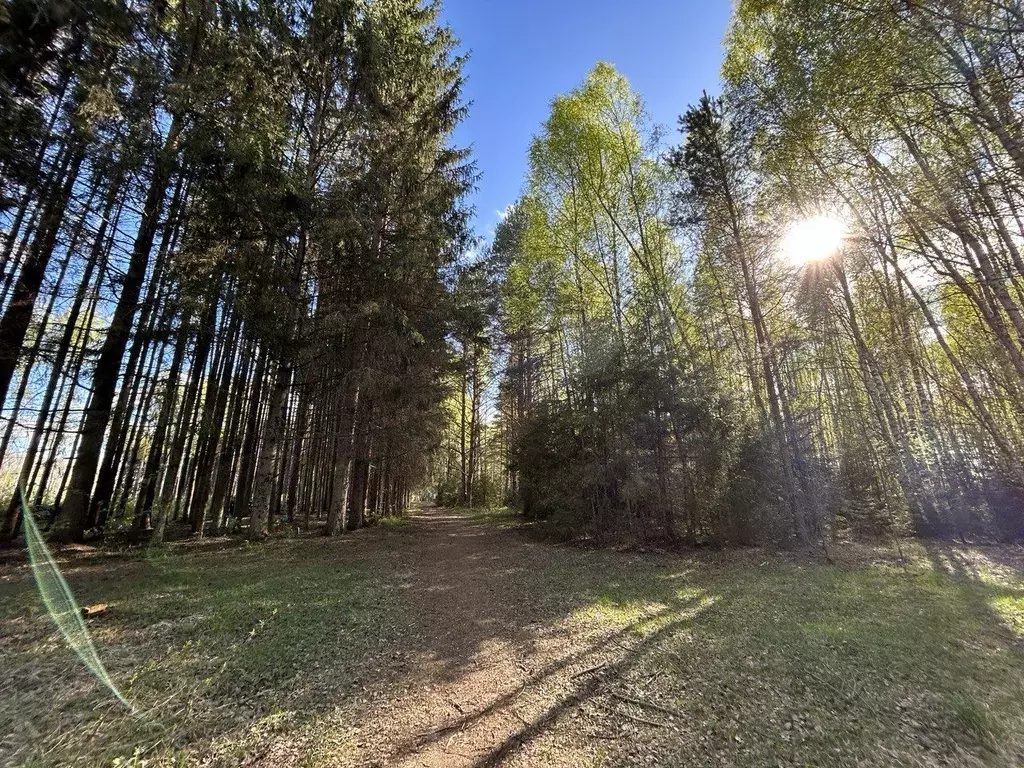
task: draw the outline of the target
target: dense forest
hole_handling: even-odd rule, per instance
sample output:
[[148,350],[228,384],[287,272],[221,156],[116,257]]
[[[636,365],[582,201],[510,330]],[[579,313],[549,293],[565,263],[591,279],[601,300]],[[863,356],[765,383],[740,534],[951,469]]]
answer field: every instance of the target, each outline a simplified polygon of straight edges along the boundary
[[0,322],[0,391],[5,407],[1,454],[9,477],[1,535],[9,538],[18,528],[17,484],[37,509],[50,510],[54,538],[80,541],[88,531],[134,528],[161,540],[168,525],[186,524],[197,535],[245,526],[252,539],[279,525],[323,526],[331,534],[362,525],[366,516],[402,511],[426,471],[425,457],[439,425],[454,266],[467,238],[463,196],[474,174],[465,152],[451,146],[448,136],[462,114],[460,61],[451,32],[437,23],[437,8],[412,0],[259,3],[186,0],[174,3],[16,0],[3,6],[0,110],[3,246],[3,316]]
[[[508,212],[478,269],[478,292],[493,311],[487,334],[468,328],[456,335],[461,374],[436,474],[443,502],[509,502],[565,532],[719,545],[776,542],[822,545],[847,534],[1016,538],[1024,529],[1024,152],[1024,13],[1015,2],[739,2],[728,37],[722,96],[703,98],[683,111],[674,141],[649,122],[641,99],[611,65],[600,63],[577,89],[557,98],[531,149],[523,196]],[[494,419],[480,417],[488,386],[496,393]]]
[[1024,754],[1024,0],[0,0],[0,766],[159,768],[524,768],[573,766],[1021,768]]
[[742,0],[728,32],[721,93],[680,107],[678,134],[653,124],[640,97],[611,64],[599,63],[577,89],[556,97],[532,144],[523,193],[482,248],[470,232],[467,196],[478,172],[451,134],[467,110],[461,95],[464,59],[437,6],[414,0],[185,0],[126,4],[117,0],[9,0],[0,9],[0,219],[3,254],[0,353],[4,540],[20,533],[21,491],[57,541],[79,541],[98,532],[146,538],[239,531],[256,540],[285,527],[337,534],[403,511],[416,495],[451,506],[512,506],[568,535],[719,545],[766,543],[824,546],[843,535],[1015,538],[1024,528],[1024,10],[1003,0],[939,2]]

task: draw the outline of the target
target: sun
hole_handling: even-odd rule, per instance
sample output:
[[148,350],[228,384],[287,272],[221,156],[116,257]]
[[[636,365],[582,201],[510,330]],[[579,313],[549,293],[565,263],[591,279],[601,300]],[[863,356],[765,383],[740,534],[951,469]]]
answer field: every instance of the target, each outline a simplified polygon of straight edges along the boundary
[[794,266],[799,266],[828,258],[838,251],[848,232],[846,222],[835,216],[821,215],[799,221],[794,223],[780,242],[779,255]]

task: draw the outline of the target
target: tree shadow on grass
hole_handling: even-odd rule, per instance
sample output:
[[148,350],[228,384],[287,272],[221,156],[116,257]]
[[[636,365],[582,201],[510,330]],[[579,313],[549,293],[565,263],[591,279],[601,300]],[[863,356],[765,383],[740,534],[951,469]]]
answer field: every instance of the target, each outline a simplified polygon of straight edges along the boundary
[[[5,659],[4,679],[0,684],[0,732],[13,734],[0,743],[0,764],[109,764],[115,757],[130,757],[135,749],[162,755],[196,751],[280,707],[322,706],[326,698],[337,698],[337,684],[319,671],[337,660],[344,669],[335,677],[346,683],[354,677],[350,670],[377,649],[373,620],[382,613],[377,603],[384,594],[360,565],[332,562],[338,548],[328,552],[311,540],[214,553],[162,554],[109,560],[109,568],[99,568],[93,559],[68,562],[67,576],[80,603],[107,602],[111,609],[88,628],[111,675],[141,712],[130,716],[106,695],[64,645],[47,616],[30,577],[3,583],[1,653]],[[344,650],[331,656],[331,646]]]
[[[308,538],[214,551],[190,550],[104,560],[109,569],[89,559],[68,562],[67,575],[81,603],[111,602],[109,614],[91,624],[92,635],[112,675],[145,714],[133,720],[109,701],[56,636],[28,580],[5,585],[4,623],[13,629],[1,642],[10,651],[0,729],[18,735],[0,744],[0,763],[23,761],[42,765],[107,763],[131,755],[136,746],[145,757],[258,754],[278,736],[315,727],[327,712],[333,722],[364,723],[379,704],[397,701],[404,690],[445,681],[456,686],[473,667],[480,649],[497,644],[516,648],[526,656],[538,633],[594,602],[607,589],[609,578],[577,556],[566,575],[562,555],[541,545],[518,546],[491,528],[441,520],[420,536],[371,529],[336,541]],[[529,686],[538,685],[649,622],[647,617],[535,673]],[[531,600],[532,591],[552,589],[562,587],[554,599]],[[282,733],[263,732],[260,723],[283,720]],[[469,595],[450,616],[452,591]],[[408,661],[416,656],[436,660],[432,667]],[[447,553],[458,553],[457,563],[445,563]]]
[[[108,704],[56,638],[24,583],[0,585],[8,675],[0,690],[0,731],[17,735],[0,743],[0,763],[105,764],[139,746],[142,757],[257,765],[354,765],[447,757],[444,744],[455,735],[474,735],[473,751],[463,762],[479,766],[538,760],[536,749],[573,738],[591,750],[580,727],[616,728],[605,757],[610,765],[632,765],[637,747],[662,765],[726,760],[736,765],[763,765],[773,761],[877,765],[941,759],[965,765],[985,747],[968,739],[980,720],[962,696],[948,713],[941,697],[966,693],[982,705],[1001,709],[1006,724],[1021,709],[1008,695],[977,692],[1022,681],[1020,656],[1004,654],[1007,644],[983,630],[992,599],[1020,597],[1017,588],[981,586],[969,563],[942,560],[956,579],[902,578],[882,569],[845,570],[792,563],[759,568],[551,546],[434,511],[398,532],[372,529],[336,540],[301,538],[223,552],[184,552],[98,568],[91,561],[69,571],[81,602],[112,600],[111,614],[93,624],[101,655],[149,715],[136,722]],[[506,677],[452,718],[450,708],[429,706],[487,673],[494,661]],[[641,691],[641,679],[661,675]],[[602,708],[614,719],[594,719]]]
[[[501,764],[508,756],[541,736],[570,712],[595,698],[622,681],[631,670],[666,637],[692,626],[693,615],[685,615],[685,611],[697,602],[692,600],[665,609],[648,619],[628,625],[597,645],[570,657],[544,670],[543,675],[548,676],[576,661],[585,661],[588,656],[603,650],[616,639],[637,631],[640,625],[661,619],[668,620],[631,647],[617,660],[606,664],[591,675],[582,675],[582,682],[570,687],[564,695],[486,754],[474,762],[476,768],[487,768]],[[505,704],[499,700],[492,704],[491,708]],[[573,681],[581,679],[574,676]]]
[[930,540],[922,543],[928,564],[934,573],[948,578],[972,599],[972,606],[984,622],[1002,628],[1006,642],[1018,650],[1024,650],[1024,549],[1016,545],[965,546],[943,541]]

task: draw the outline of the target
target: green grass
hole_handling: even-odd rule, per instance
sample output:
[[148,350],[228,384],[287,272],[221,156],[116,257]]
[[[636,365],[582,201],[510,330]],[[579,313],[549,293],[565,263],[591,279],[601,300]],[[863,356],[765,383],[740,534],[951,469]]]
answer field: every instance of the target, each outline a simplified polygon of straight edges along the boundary
[[344,694],[365,671],[359,667],[386,643],[399,611],[394,592],[358,562],[343,562],[324,540],[308,538],[214,552],[166,553],[75,561],[67,574],[80,603],[110,602],[109,613],[90,622],[95,643],[114,680],[142,714],[132,718],[92,680],[59,639],[25,570],[0,584],[0,619],[6,636],[0,639],[7,683],[0,707],[0,732],[18,735],[12,744],[0,744],[0,763],[28,765],[186,765],[197,750],[213,756],[213,765],[234,764],[261,741],[317,712],[325,700],[345,702]]
[[515,527],[522,524],[524,520],[521,514],[509,507],[467,508],[455,508],[456,512],[474,521],[486,523],[495,527],[506,529]]
[[1019,571],[994,565],[981,551],[928,556],[923,548],[905,545],[914,559],[900,568],[887,552],[874,552],[866,564],[835,566],[746,553],[727,553],[718,558],[657,558],[551,547],[562,554],[550,570],[535,575],[537,593],[583,596],[578,614],[583,621],[621,627],[643,647],[622,684],[641,684],[648,695],[686,714],[690,738],[655,730],[645,749],[658,764],[799,765],[1024,765],[1024,579]]
[[[623,627],[642,649],[619,684],[683,713],[688,736],[654,730],[642,750],[662,765],[974,765],[1013,766],[1024,764],[1024,664],[1017,620],[1024,605],[1024,586],[1018,581],[957,579],[919,564],[907,572],[885,567],[844,569],[816,564],[768,563],[762,567],[729,563],[667,563],[659,567],[640,565],[632,558],[625,569],[608,557],[600,581],[576,574],[589,598],[582,618]],[[575,573],[569,568],[555,582],[572,582]]]
[[[1014,766],[1024,764],[1024,660],[1021,648],[1024,586],[1017,572],[980,563],[973,576],[949,574],[922,556],[905,570],[885,563],[842,567],[731,553],[713,560],[645,556],[521,543],[494,582],[551,625],[562,625],[581,638],[615,633],[611,650],[621,662],[603,690],[618,690],[682,714],[668,726],[593,745],[597,765],[661,764],[665,765]],[[352,539],[301,538],[223,549],[75,559],[67,572],[80,603],[110,602],[109,615],[90,621],[98,649],[116,682],[145,714],[130,718],[87,674],[61,643],[23,566],[0,568],[0,653],[4,666],[0,715],[0,765],[237,765],[279,739],[319,736],[345,743],[344,723],[359,723],[379,693],[418,685],[414,671],[392,662],[408,625],[409,610],[390,575],[401,571],[385,530],[371,561],[348,553]],[[473,519],[505,527],[517,519],[505,510],[463,512]],[[414,545],[404,523],[395,523],[403,542]],[[515,538],[501,536],[493,547],[513,546]]]
[[405,531],[409,529],[411,521],[407,517],[393,516],[387,516],[379,519],[375,524],[387,530],[398,530]]

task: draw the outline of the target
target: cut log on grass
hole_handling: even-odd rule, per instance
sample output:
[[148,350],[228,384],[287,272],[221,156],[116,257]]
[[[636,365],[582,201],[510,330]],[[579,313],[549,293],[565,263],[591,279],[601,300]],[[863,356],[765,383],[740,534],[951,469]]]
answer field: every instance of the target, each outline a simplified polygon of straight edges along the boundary
[[93,618],[104,615],[108,612],[110,606],[106,603],[101,604],[97,604],[89,606],[85,606],[81,608],[83,618]]

